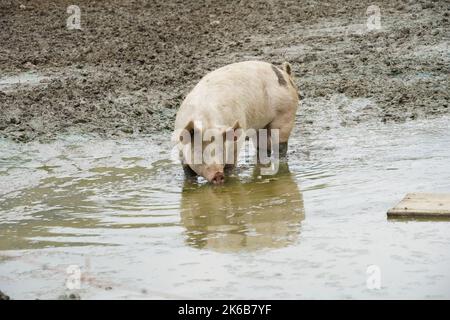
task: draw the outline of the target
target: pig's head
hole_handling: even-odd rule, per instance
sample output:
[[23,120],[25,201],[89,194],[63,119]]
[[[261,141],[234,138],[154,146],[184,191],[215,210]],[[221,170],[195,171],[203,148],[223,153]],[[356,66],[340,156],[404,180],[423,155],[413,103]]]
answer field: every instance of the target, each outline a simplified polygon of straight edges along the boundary
[[237,149],[236,142],[240,133],[240,126],[237,120],[232,127],[221,126],[217,126],[210,128],[205,128],[199,123],[190,121],[183,129],[176,133],[183,165],[188,165],[196,174],[204,177],[210,182],[214,184],[221,184],[225,181],[224,169],[226,164],[234,165]]

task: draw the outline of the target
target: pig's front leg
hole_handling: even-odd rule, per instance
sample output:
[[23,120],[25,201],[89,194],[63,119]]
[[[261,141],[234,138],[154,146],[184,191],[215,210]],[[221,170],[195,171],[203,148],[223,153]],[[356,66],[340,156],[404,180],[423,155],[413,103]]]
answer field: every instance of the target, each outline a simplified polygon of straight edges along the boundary
[[268,126],[267,126],[261,130],[266,130],[266,133],[267,139],[260,139],[261,135],[261,132],[258,132],[256,150],[257,148],[257,159],[259,163],[261,161],[260,157],[270,157],[271,155],[271,151],[272,147],[270,130]]
[[[228,156],[226,157],[225,158],[224,173],[227,174],[231,174],[231,173],[237,166],[238,159],[239,153],[239,149],[241,148],[241,144],[234,142],[232,146],[233,146],[232,151],[233,153],[231,157],[232,163],[228,163]],[[230,149],[226,149],[226,153],[231,152]]]
[[196,177],[197,175],[197,173],[190,168],[189,165],[185,164],[182,164],[183,169],[185,176],[189,178]]

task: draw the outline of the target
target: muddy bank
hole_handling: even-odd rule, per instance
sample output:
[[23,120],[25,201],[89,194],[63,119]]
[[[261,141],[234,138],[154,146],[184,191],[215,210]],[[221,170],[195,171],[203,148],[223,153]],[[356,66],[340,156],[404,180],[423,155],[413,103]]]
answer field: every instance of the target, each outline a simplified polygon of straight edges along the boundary
[[[317,100],[330,99],[337,94],[352,98],[372,99],[376,106],[365,109],[361,117],[351,117],[357,122],[373,119],[382,122],[411,120],[449,113],[449,7],[446,1],[378,1],[381,13],[381,30],[368,32],[366,9],[372,2],[334,1],[323,3],[312,1],[273,1],[269,0],[235,1],[106,1],[96,2],[80,0],[75,3],[81,8],[81,30],[67,30],[66,25],[68,1],[21,1],[4,0],[0,4],[0,136],[22,141],[52,137],[56,134],[71,131],[90,132],[107,136],[118,136],[151,132],[171,129],[177,107],[191,87],[208,71],[232,62],[257,58],[278,64],[287,59],[292,64],[301,93],[307,106],[313,108]],[[305,122],[306,126],[316,124]]]
[[1,290],[0,292],[0,300],[10,300],[10,297],[2,292]]

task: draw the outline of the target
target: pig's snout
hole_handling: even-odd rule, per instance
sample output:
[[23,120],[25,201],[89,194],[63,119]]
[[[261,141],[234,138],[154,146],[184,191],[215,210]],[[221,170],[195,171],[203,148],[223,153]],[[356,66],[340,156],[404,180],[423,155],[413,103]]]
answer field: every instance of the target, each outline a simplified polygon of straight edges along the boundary
[[214,185],[223,184],[225,179],[224,178],[224,174],[220,172],[216,172],[213,177],[211,181]]

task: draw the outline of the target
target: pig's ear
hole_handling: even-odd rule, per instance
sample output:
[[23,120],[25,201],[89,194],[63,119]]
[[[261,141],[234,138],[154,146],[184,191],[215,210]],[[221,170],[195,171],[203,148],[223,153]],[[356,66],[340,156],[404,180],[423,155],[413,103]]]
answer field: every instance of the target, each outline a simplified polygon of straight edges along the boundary
[[189,143],[193,140],[194,134],[194,122],[191,120],[180,133],[179,137],[179,141],[184,144],[188,144]]
[[288,62],[284,61],[286,62],[283,62],[282,67],[285,72],[290,76],[291,76],[292,70],[291,71],[291,66]]

